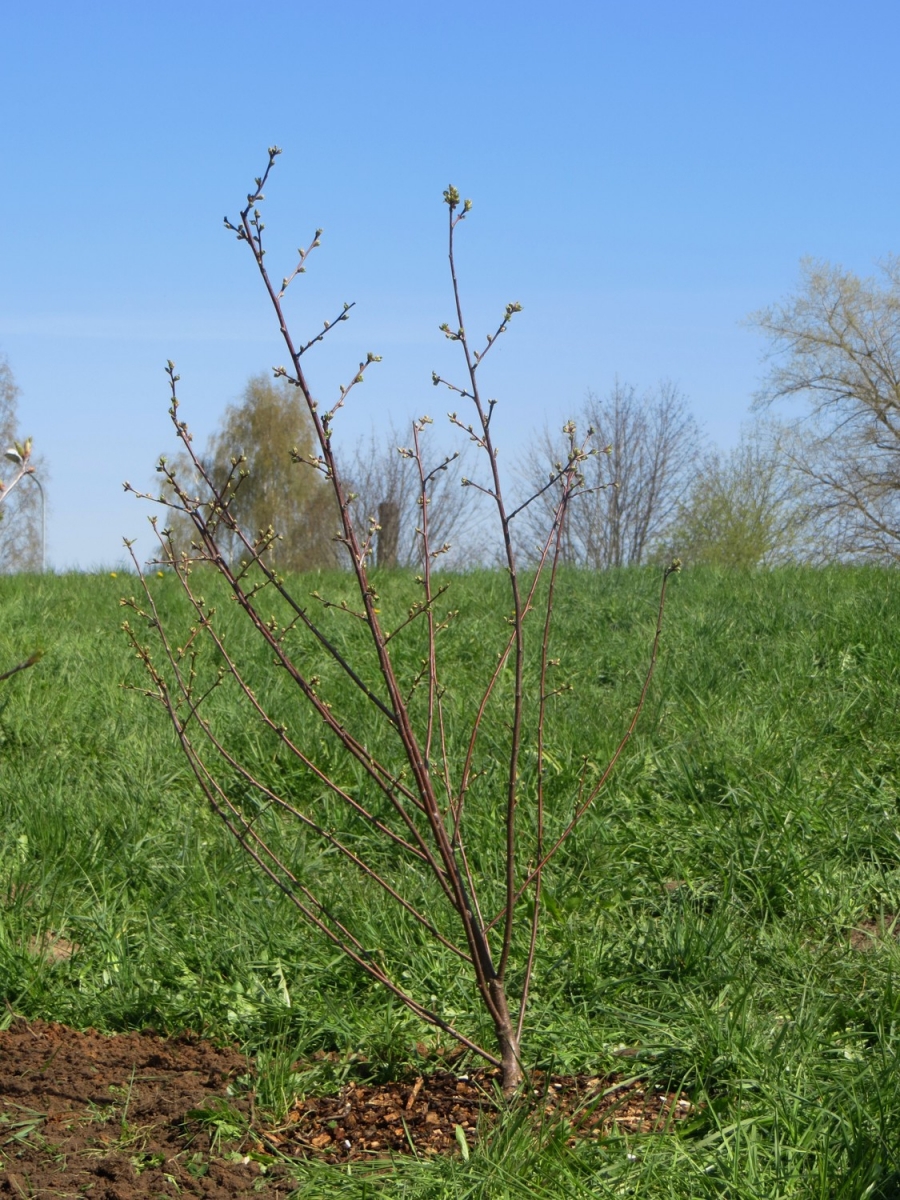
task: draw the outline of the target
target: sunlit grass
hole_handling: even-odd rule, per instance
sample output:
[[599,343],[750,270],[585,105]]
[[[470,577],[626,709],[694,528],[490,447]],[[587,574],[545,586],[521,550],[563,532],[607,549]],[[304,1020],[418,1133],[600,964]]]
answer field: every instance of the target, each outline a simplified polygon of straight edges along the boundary
[[[845,569],[747,574],[688,572],[673,586],[658,674],[639,731],[611,784],[547,878],[547,908],[525,1046],[529,1061],[561,1070],[644,1071],[650,1082],[687,1088],[698,1111],[680,1135],[568,1146],[558,1135],[539,1142],[514,1114],[465,1161],[402,1162],[389,1169],[303,1167],[303,1195],[434,1197],[890,1197],[900,1194],[900,1095],[896,1072],[900,1018],[900,943],[888,927],[900,908],[900,640],[896,635],[900,576],[889,571]],[[41,647],[43,661],[3,685],[0,702],[0,983],[10,1011],[112,1030],[150,1026],[239,1040],[261,1058],[260,1103],[278,1112],[302,1087],[337,1086],[354,1070],[390,1075],[414,1062],[416,1041],[436,1039],[297,922],[292,909],[245,861],[201,803],[160,708],[121,684],[143,682],[120,631],[119,598],[135,581],[107,575],[0,579],[0,669]],[[613,746],[635,702],[655,615],[657,577],[650,571],[564,577],[554,651],[574,686],[554,707],[547,745],[551,803],[565,813],[585,752],[599,764]],[[481,1016],[448,955],[422,943],[371,890],[301,837],[285,830],[292,856],[358,913],[365,937],[406,970],[419,993],[434,990],[476,1032]],[[462,613],[445,638],[454,711],[464,716],[500,624],[484,598],[504,586],[501,575],[454,579],[451,605]],[[261,769],[281,770],[236,706],[222,715]],[[175,582],[151,579],[165,612],[178,615]],[[414,592],[399,578],[398,612]],[[337,1057],[300,1069],[320,1049]],[[236,614],[226,612],[235,640],[244,637]],[[67,952],[41,953],[44,934]],[[300,592],[344,582],[300,581]]]

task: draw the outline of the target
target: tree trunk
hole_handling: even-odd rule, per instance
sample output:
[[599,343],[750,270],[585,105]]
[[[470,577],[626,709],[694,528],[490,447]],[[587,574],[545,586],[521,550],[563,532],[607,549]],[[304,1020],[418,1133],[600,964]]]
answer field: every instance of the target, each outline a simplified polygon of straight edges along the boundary
[[503,985],[496,977],[490,982],[491,997],[499,1015],[495,1019],[495,1026],[501,1058],[501,1085],[504,1096],[510,1097],[517,1091],[523,1080],[520,1049],[514,1026],[510,1015]]

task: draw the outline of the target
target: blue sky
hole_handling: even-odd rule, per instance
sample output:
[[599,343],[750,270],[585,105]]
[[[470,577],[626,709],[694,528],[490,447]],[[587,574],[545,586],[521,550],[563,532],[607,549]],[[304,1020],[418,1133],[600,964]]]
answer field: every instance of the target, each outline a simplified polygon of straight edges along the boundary
[[182,412],[202,442],[249,376],[285,359],[250,257],[222,228],[223,214],[235,215],[271,144],[283,147],[265,204],[271,268],[285,274],[318,225],[325,229],[322,248],[293,292],[290,313],[298,330],[313,331],[347,299],[358,306],[308,367],[314,389],[327,400],[369,350],[384,360],[354,397],[339,434],[349,442],[376,425],[450,407],[430,385],[431,369],[451,369],[438,323],[451,317],[441,191],[451,181],[475,203],[459,251],[469,329],[491,329],[509,299],[524,307],[489,368],[499,442],[510,470],[535,430],[563,423],[590,389],[605,391],[616,375],[642,389],[665,377],[678,383],[714,442],[733,444],[762,374],[761,342],[740,323],[747,313],[791,292],[804,254],[866,273],[897,246],[898,3],[817,1],[572,3],[471,6],[384,2],[234,4],[230,2],[32,3],[5,7],[0,48],[0,144],[6,229],[0,245],[0,343],[22,388],[19,419],[48,463],[48,560],[58,569],[116,564],[125,535],[150,554],[147,508],[122,493],[122,480],[149,486],[158,453],[174,451],[163,367],[171,357],[180,369]]

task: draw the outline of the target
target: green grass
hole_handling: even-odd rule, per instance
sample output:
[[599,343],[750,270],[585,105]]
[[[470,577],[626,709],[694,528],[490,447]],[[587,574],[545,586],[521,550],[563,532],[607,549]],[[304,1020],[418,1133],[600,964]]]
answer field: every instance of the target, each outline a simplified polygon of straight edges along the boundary
[[[626,1138],[569,1148],[557,1133],[537,1142],[515,1113],[465,1161],[402,1162],[389,1169],[301,1167],[299,1195],[373,1197],[822,1197],[900,1197],[900,940],[888,935],[851,948],[852,928],[900,913],[900,638],[900,575],[886,570],[839,568],[744,574],[691,571],[673,582],[659,669],[638,733],[605,793],[547,876],[548,900],[525,1050],[529,1062],[567,1070],[641,1070],[653,1084],[683,1086],[701,1106],[685,1130],[672,1137]],[[0,578],[0,669],[40,646],[45,658],[0,691],[0,985],[10,1011],[104,1029],[190,1029],[242,1042],[261,1062],[260,1103],[278,1112],[298,1089],[338,1085],[351,1072],[391,1075],[413,1061],[416,1041],[437,1039],[298,922],[290,905],[245,861],[201,803],[161,707],[120,684],[145,682],[120,630],[119,597],[136,586],[127,576]],[[554,653],[572,687],[554,705],[548,736],[550,806],[559,821],[569,810],[583,752],[600,765],[622,731],[637,695],[655,618],[657,578],[651,571],[568,575],[562,579]],[[368,943],[406,971],[418,995],[435,994],[465,1029],[489,1035],[451,957],[422,943],[382,901],[311,841],[262,817],[302,869],[357,916]],[[461,612],[447,635],[449,738],[455,745],[503,626],[502,576],[483,574],[453,580],[450,604]],[[217,717],[260,772],[309,788],[223,691]],[[470,844],[487,843],[495,799],[490,763],[504,748],[503,722],[491,715]],[[319,745],[283,678],[269,679],[265,654],[247,642],[249,660],[275,706]],[[33,953],[34,939],[49,931],[77,949],[56,964]],[[409,603],[413,587],[399,577],[384,582],[385,615]],[[169,621],[182,619],[173,579],[150,581]],[[335,634],[351,652],[359,633],[348,618],[331,613]],[[298,590],[338,595],[345,579],[300,580]],[[245,645],[237,612],[222,607],[233,647]],[[297,1075],[293,1062],[333,1050],[338,1056]],[[397,648],[413,670],[419,650],[413,635]],[[338,692],[347,719],[365,712],[347,692]],[[497,865],[485,851],[480,864],[492,888]],[[334,760],[350,787],[360,783],[347,764]]]

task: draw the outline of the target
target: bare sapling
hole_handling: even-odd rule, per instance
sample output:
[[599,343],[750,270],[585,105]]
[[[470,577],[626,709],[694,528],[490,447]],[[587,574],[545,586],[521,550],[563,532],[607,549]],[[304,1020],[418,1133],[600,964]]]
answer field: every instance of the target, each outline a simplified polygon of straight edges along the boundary
[[[456,394],[450,421],[473,444],[486,469],[483,481],[462,480],[482,492],[494,510],[508,596],[475,700],[453,689],[455,660],[445,649],[447,631],[459,617],[449,606],[453,579],[439,569],[448,546],[433,544],[428,501],[448,458],[429,466],[425,442],[429,416],[413,422],[410,445],[399,449],[417,478],[420,554],[416,601],[401,610],[379,591],[400,586],[405,577],[376,570],[377,514],[358,511],[333,445],[334,421],[379,357],[369,352],[329,407],[317,400],[306,373],[306,355],[351,315],[346,303],[309,337],[295,338],[285,313],[285,294],[305,271],[322,235],[318,229],[291,272],[277,280],[268,271],[260,206],[279,149],[273,147],[238,219],[224,223],[252,255],[284,341],[288,363],[273,370],[301,392],[317,437],[314,454],[294,454],[298,469],[319,471],[333,489],[337,541],[346,549],[355,600],[303,593],[310,580],[283,578],[276,569],[278,532],[271,527],[251,536],[241,530],[231,509],[246,468],[237,456],[223,484],[200,459],[179,411],[178,376],[169,362],[170,416],[204,494],[161,459],[162,494],[148,497],[189,518],[194,531],[190,551],[177,553],[165,528],[152,516],[160,548],[158,560],[178,577],[192,625],[174,636],[154,585],[128,543],[143,590],[141,599],[122,600],[141,620],[123,626],[151,681],[145,690],[166,710],[204,797],[242,847],[310,924],[413,1013],[500,1069],[503,1091],[512,1095],[523,1079],[522,1040],[539,943],[542,881],[551,863],[598,796],[636,728],[656,664],[668,580],[677,562],[664,572],[648,666],[633,715],[605,769],[593,770],[587,756],[565,813],[547,799],[545,741],[553,699],[569,685],[554,683],[551,635],[565,524],[570,507],[586,489],[582,466],[595,451],[570,421],[565,427],[567,453],[535,495],[514,507],[506,500],[491,423],[496,403],[481,390],[485,362],[522,306],[508,303],[493,332],[476,345],[467,332],[457,274],[456,233],[472,207],[452,186],[444,192],[454,319],[440,328],[461,353],[461,383],[434,373],[432,383]],[[297,864],[279,834],[289,820],[359,875],[370,895],[379,889],[413,930],[408,945],[455,956],[480,1001],[483,1017],[465,1028],[443,999],[416,992],[414,962],[390,960],[391,951],[371,949],[370,906],[323,889],[316,871]],[[271,741],[281,767],[267,771],[236,746],[216,698],[229,687],[240,697],[249,724]],[[265,648],[268,675],[229,638],[223,617],[201,593],[212,569]],[[521,565],[514,547],[513,524],[535,499],[555,498],[535,557]],[[241,547],[238,561],[222,552],[225,536]]]

